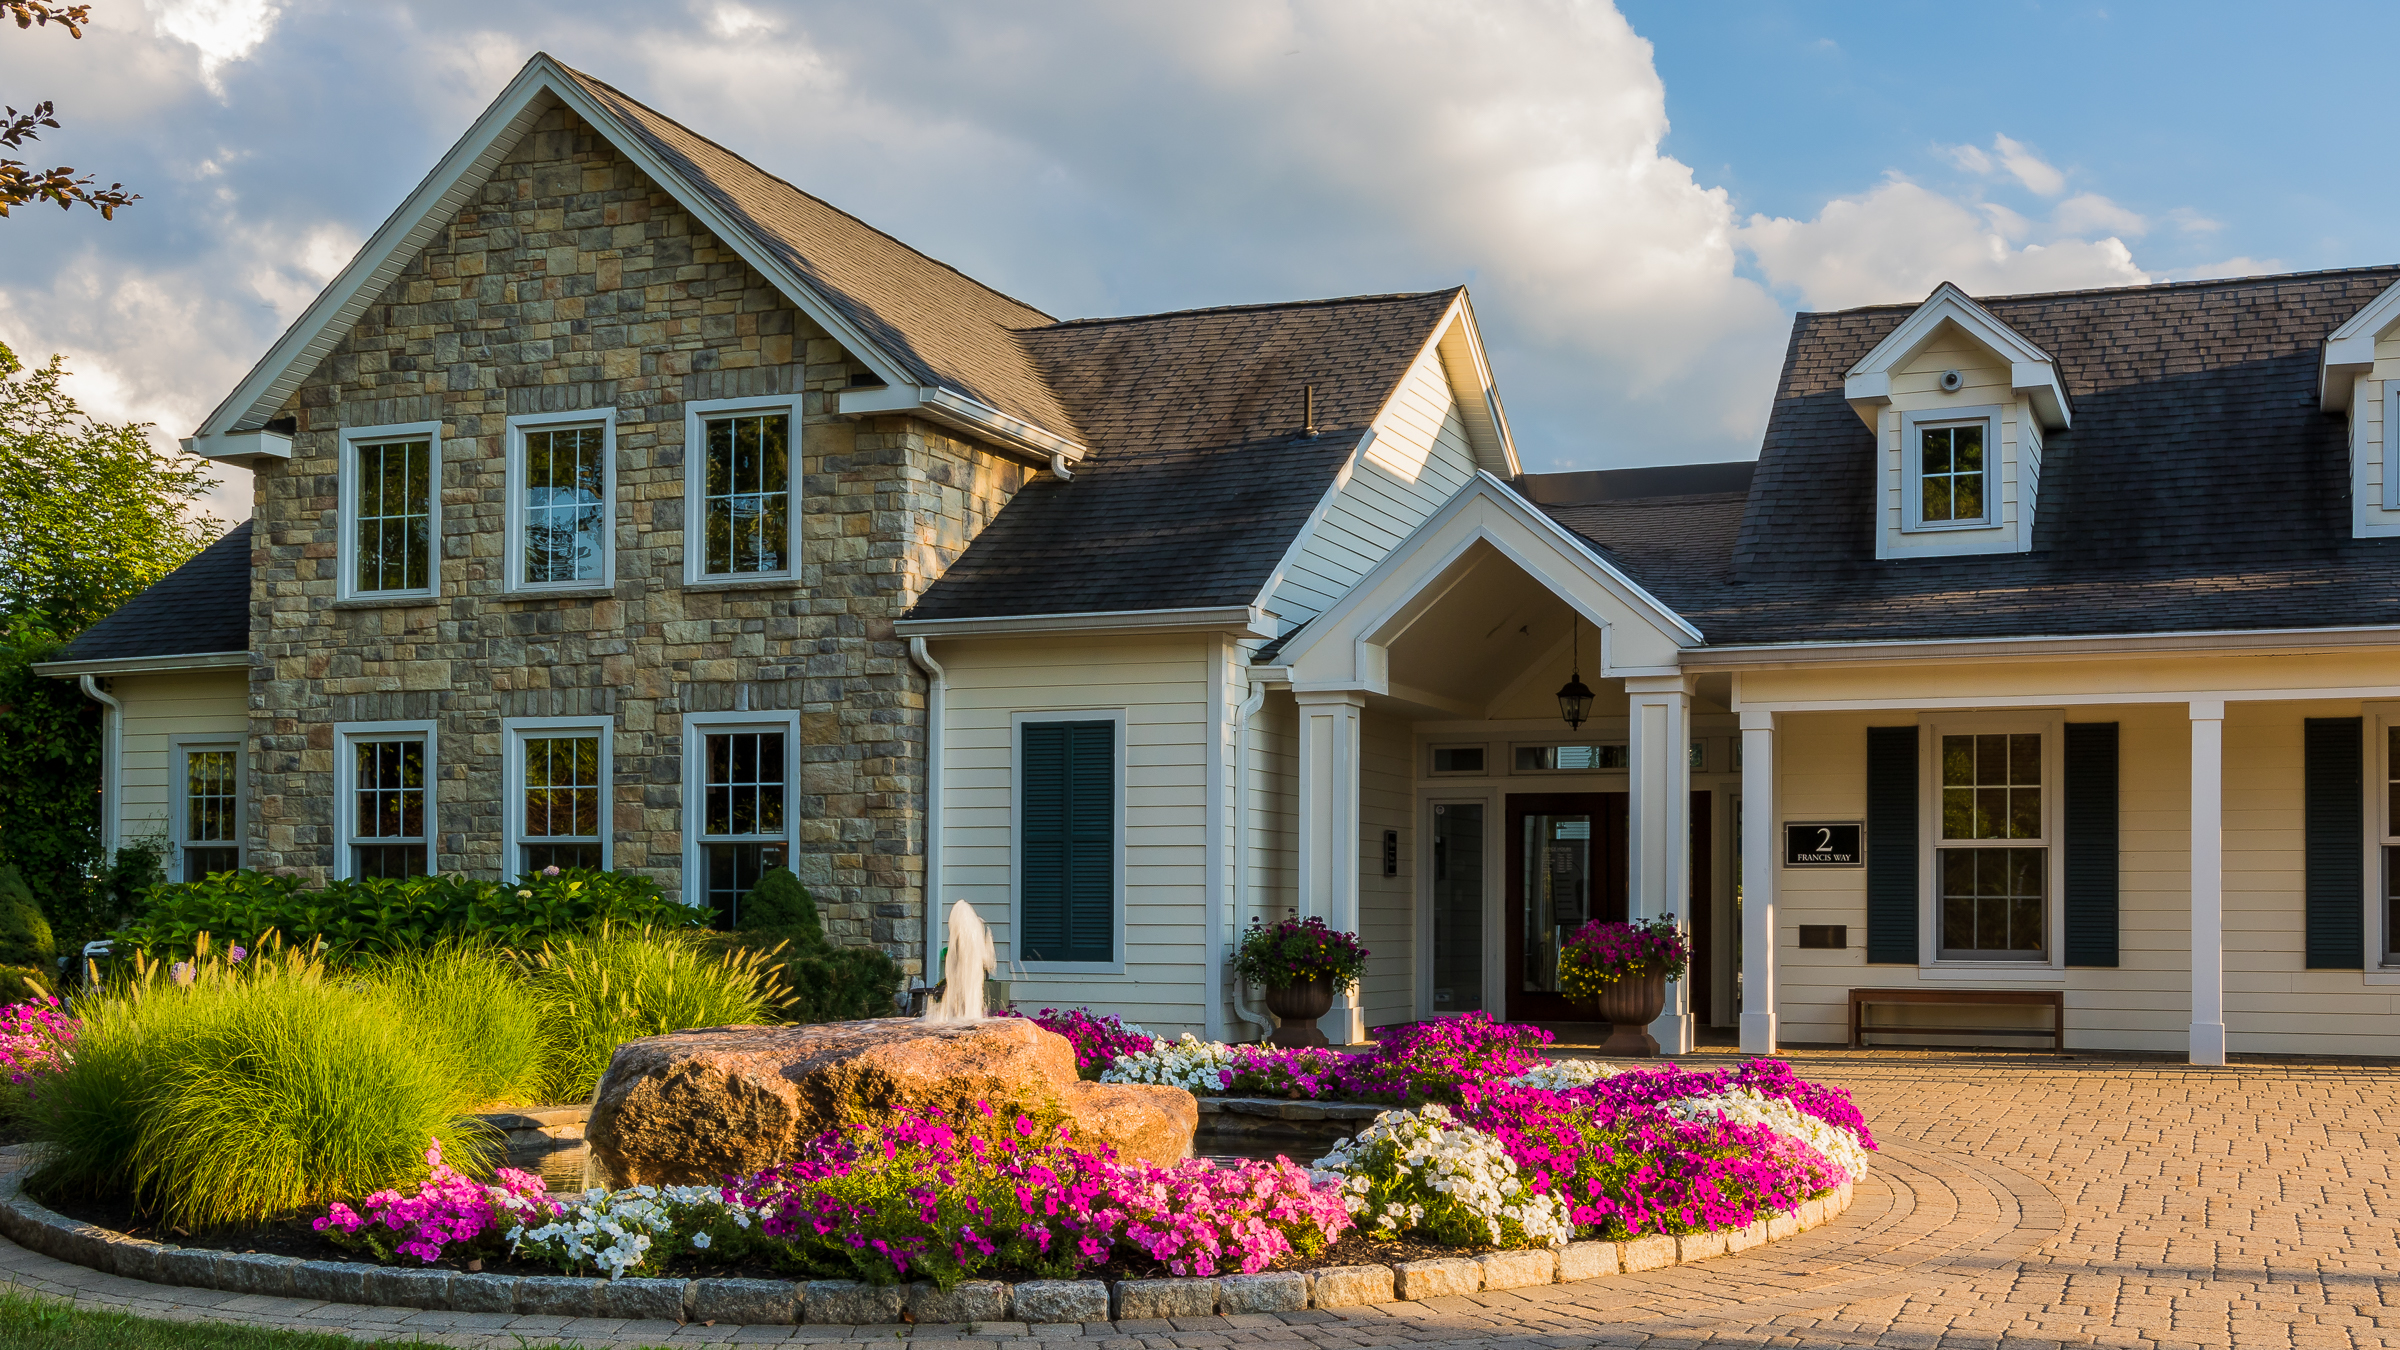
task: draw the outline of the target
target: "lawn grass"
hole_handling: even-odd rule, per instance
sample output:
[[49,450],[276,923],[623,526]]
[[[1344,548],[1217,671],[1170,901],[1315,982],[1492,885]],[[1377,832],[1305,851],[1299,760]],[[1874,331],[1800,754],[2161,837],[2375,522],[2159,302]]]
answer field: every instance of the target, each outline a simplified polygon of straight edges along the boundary
[[[330,1333],[307,1333],[206,1322],[171,1322],[140,1318],[120,1312],[86,1309],[0,1287],[0,1350],[358,1350],[365,1345],[416,1345],[413,1336],[372,1343]],[[524,1350],[545,1350],[528,1342]]]

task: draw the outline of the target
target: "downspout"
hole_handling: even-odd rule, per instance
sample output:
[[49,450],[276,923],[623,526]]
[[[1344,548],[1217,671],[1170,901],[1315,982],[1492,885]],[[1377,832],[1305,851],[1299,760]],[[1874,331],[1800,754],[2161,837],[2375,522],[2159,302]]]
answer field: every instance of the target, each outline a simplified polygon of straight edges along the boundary
[[926,777],[925,856],[922,981],[929,988],[936,983],[936,965],[940,951],[942,918],[939,893],[942,846],[942,775],[947,672],[931,657],[924,637],[911,637],[907,646],[911,661],[928,677],[926,749]]
[[80,685],[85,694],[103,706],[103,716],[101,833],[104,858],[113,858],[118,845],[118,817],[121,793],[120,747],[122,707],[120,702],[101,688],[94,675],[85,674],[80,677]]
[[[1233,889],[1235,942],[1239,940],[1247,910],[1247,784],[1246,771],[1251,718],[1262,708],[1266,693],[1264,686],[1253,681],[1249,696],[1237,709],[1234,766],[1234,882]],[[1242,1020],[1259,1028],[1262,1041],[1276,1029],[1273,1021],[1250,1006],[1247,1000],[1247,983],[1237,975],[1232,978],[1231,995],[1236,1014]]]

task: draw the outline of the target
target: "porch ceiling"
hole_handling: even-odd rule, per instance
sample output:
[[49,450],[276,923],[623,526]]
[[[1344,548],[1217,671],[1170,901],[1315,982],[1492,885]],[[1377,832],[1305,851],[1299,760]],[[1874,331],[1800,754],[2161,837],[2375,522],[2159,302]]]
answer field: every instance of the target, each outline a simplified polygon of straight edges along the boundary
[[[1391,696],[1450,716],[1487,717],[1527,698],[1529,688],[1547,699],[1564,680],[1570,664],[1570,607],[1544,585],[1489,544],[1479,544],[1461,561],[1462,566],[1441,596],[1388,646]],[[1582,675],[1610,703],[1622,694],[1600,680],[1600,635],[1590,624],[1581,625]]]

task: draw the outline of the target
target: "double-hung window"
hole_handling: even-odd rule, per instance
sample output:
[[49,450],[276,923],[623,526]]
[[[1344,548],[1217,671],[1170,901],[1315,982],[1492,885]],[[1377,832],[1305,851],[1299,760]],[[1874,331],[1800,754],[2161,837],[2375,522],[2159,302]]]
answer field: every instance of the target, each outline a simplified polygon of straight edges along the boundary
[[1935,877],[1939,959],[2041,961],[2049,958],[2049,848],[2043,734],[2036,732],[1942,733],[1935,744],[1939,775]]
[[2380,961],[2386,966],[2400,964],[2400,721],[2386,720],[2384,730],[2385,744],[2381,776],[2383,782],[2372,810],[2381,817],[2378,840],[2382,857],[2383,952]]
[[517,591],[601,589],[613,583],[614,409],[510,417],[508,427],[507,577],[509,589]]
[[717,927],[730,929],[738,924],[740,901],[767,871],[789,864],[795,820],[790,797],[798,738],[796,719],[788,713],[759,714],[696,714],[686,719],[684,744],[687,748],[687,828],[694,843],[687,862],[692,900],[710,910]]
[[1996,410],[1975,409],[1972,416],[1935,418],[1916,414],[1904,416],[1903,465],[1907,480],[1907,529],[1934,530],[1991,526],[1995,520],[1992,505],[1997,486],[1998,448],[1995,442]]
[[398,878],[428,875],[434,872],[435,815],[434,730],[429,722],[343,724],[336,727],[336,771],[339,875],[360,878]]
[[551,867],[604,869],[609,866],[610,724],[597,719],[510,719],[503,723],[509,746],[509,791],[504,805],[511,865],[522,875]]
[[429,422],[394,426],[343,429],[338,475],[340,594],[345,598],[430,598],[439,592],[440,492],[440,423]]
[[239,742],[207,743],[176,741],[171,756],[178,798],[172,822],[176,855],[173,861],[179,881],[196,881],[214,873],[238,870],[242,860],[242,768]]
[[1120,841],[1122,824],[1121,717],[1018,718],[1016,957],[1033,967],[1068,965],[1085,967],[1120,962]]
[[798,405],[789,396],[758,401],[728,400],[695,401],[687,404],[686,559],[688,581],[725,584],[796,577],[799,507]]

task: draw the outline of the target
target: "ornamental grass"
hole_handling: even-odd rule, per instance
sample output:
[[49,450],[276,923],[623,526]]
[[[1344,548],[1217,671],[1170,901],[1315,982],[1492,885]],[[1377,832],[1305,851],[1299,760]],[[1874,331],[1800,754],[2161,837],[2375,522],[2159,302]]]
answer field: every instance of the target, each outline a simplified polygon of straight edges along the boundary
[[532,1105],[544,1090],[543,1007],[521,967],[504,950],[487,943],[454,938],[376,959],[361,967],[360,972],[389,995],[409,1023],[433,1032],[428,1041],[454,1062],[455,1071],[479,1106]]
[[769,953],[735,950],[711,954],[704,949],[705,936],[689,930],[603,926],[590,934],[554,939],[531,957],[531,984],[543,1024],[542,1096],[555,1103],[589,1100],[617,1047],[627,1041],[697,1027],[760,1023],[770,1020],[783,1001]]
[[57,1197],[126,1194],[170,1223],[193,1228],[248,1222],[405,1182],[420,1174],[427,1139],[437,1140],[453,1156],[480,1166],[491,1141],[465,1113],[478,1103],[439,1040],[444,1030],[413,1022],[389,993],[365,979],[330,975],[314,954],[270,947],[246,960],[214,955],[203,940],[193,962],[143,968],[111,995],[85,1000],[72,1063],[32,1104],[33,1128],[49,1148],[28,1183],[35,1193]]

